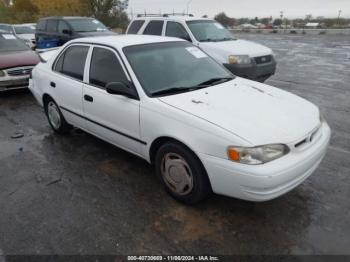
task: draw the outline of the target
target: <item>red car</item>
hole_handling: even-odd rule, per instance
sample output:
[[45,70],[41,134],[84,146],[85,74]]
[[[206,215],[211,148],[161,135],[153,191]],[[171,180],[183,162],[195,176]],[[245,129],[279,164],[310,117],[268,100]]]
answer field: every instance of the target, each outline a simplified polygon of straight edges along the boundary
[[0,33],[0,92],[17,89],[27,88],[30,74],[35,65],[40,61],[39,56],[33,51],[23,42],[11,34],[5,33]]

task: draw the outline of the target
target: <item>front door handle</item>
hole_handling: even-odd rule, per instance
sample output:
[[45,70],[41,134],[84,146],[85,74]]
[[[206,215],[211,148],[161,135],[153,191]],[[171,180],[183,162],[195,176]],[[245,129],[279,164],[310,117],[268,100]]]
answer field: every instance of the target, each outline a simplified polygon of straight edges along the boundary
[[84,95],[84,100],[89,102],[93,102],[93,97],[88,95]]
[[54,88],[56,87],[56,83],[52,82],[50,82],[50,86]]

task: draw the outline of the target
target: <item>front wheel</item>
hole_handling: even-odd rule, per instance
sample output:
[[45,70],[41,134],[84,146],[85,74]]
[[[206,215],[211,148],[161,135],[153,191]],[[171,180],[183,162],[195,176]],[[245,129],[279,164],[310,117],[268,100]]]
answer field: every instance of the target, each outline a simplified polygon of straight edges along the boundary
[[55,102],[51,99],[45,103],[45,112],[49,123],[52,128],[56,133],[60,134],[64,134],[68,133],[71,129],[72,127],[66,121],[59,108]]
[[161,146],[157,153],[155,161],[157,175],[160,177],[167,192],[177,200],[186,204],[195,204],[205,199],[211,193],[211,188],[209,180],[205,170],[202,164],[196,155],[186,147],[179,143],[171,142]]

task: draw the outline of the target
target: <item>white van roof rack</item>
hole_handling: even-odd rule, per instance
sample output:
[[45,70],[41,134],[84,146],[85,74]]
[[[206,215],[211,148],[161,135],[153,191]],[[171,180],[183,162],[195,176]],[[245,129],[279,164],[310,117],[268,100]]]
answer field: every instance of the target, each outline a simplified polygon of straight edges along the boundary
[[144,13],[142,14],[138,14],[137,17],[162,17],[179,16],[185,16],[194,17],[194,15],[193,14],[177,13],[173,13],[157,14],[150,14]]

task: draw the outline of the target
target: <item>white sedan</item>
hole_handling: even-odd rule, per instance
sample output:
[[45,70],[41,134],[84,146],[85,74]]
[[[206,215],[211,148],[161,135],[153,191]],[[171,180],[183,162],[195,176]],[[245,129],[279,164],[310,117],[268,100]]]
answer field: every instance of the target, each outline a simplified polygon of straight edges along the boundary
[[277,197],[295,188],[313,173],[325,155],[331,133],[330,128],[315,105],[295,95],[267,85],[236,77],[198,48],[187,42],[174,38],[128,35],[87,38],[74,40],[62,47],[46,62],[42,62],[33,71],[29,89],[44,108],[50,125],[59,134],[67,133],[73,125],[140,157],[153,164],[168,193],[178,200],[188,204],[198,203],[212,192],[251,201],[266,201]]

